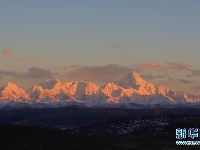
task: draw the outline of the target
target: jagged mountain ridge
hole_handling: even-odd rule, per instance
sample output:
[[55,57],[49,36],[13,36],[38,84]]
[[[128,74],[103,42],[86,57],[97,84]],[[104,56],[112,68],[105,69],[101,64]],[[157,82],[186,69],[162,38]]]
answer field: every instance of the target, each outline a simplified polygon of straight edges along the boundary
[[170,104],[171,105],[175,104],[188,103],[195,103],[200,101],[200,99],[190,94],[179,91],[175,91],[171,90],[165,86],[156,86],[149,82],[144,80],[140,76],[137,72],[133,71],[132,73],[114,83],[108,83],[104,86],[100,87],[91,82],[79,81],[74,81],[62,83],[57,79],[48,79],[40,84],[32,87],[26,91],[18,87],[15,84],[9,83],[4,87],[0,89],[0,105],[6,102],[9,106],[9,102],[13,102],[24,103],[31,106],[38,107],[38,106],[42,107],[46,105],[51,106],[61,106],[69,104],[79,104],[89,106],[104,106],[108,104],[113,106],[114,108],[116,104],[123,104],[127,106],[134,106],[134,104],[151,105],[159,104],[162,105]]

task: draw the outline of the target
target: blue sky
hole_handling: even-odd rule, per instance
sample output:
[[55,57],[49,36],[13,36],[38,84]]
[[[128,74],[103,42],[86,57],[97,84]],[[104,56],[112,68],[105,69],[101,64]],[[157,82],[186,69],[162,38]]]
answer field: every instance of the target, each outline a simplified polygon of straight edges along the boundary
[[[179,83],[178,87],[190,92],[199,93],[199,74],[189,78],[187,77],[197,70],[198,71],[200,66],[199,62],[200,50],[200,22],[199,18],[200,10],[200,1],[196,0],[150,0],[103,0],[99,1],[95,0],[79,0],[72,1],[56,0],[37,0],[33,1],[19,0],[2,0],[0,3],[0,50],[3,51],[7,48],[11,51],[11,54],[0,57],[0,70],[4,72],[0,74],[2,86],[9,80],[15,81],[16,77],[6,74],[5,76],[5,71],[10,72],[16,71],[19,74],[27,73],[30,68],[35,67],[51,71],[55,76],[64,80],[68,80],[66,75],[69,71],[67,70],[61,71],[63,67],[69,69],[69,65],[86,66],[106,66],[110,64],[116,64],[119,66],[141,69],[147,74],[157,74],[168,75],[172,78],[191,81],[187,84]],[[166,67],[166,62],[180,63],[189,65],[189,67],[179,70],[173,68],[160,71],[153,69],[143,63],[153,63]],[[39,79],[32,78],[30,83],[38,83]],[[175,86],[167,80],[162,84],[169,84],[170,87]],[[21,79],[19,83],[22,87],[26,79]],[[197,87],[194,91],[190,89]]]

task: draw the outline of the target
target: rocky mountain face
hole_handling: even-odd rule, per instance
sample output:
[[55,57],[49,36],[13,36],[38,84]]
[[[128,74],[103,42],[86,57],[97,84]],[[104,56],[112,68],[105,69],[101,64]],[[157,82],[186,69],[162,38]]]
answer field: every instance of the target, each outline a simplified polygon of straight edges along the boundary
[[7,105],[15,104],[15,107],[20,107],[22,102],[25,106],[34,107],[58,107],[75,104],[79,105],[100,107],[107,107],[108,105],[112,107],[117,107],[122,105],[126,107],[134,107],[140,105],[150,106],[155,105],[160,105],[168,107],[170,105],[187,104],[195,104],[200,101],[198,97],[181,91],[177,91],[171,90],[165,86],[156,86],[149,82],[144,80],[140,76],[137,72],[133,72],[128,75],[114,83],[108,83],[104,86],[100,87],[91,82],[79,81],[74,81],[70,82],[62,83],[57,79],[48,79],[40,84],[32,87],[26,91],[18,87],[15,84],[9,83],[4,87],[0,88],[0,107],[4,107]]

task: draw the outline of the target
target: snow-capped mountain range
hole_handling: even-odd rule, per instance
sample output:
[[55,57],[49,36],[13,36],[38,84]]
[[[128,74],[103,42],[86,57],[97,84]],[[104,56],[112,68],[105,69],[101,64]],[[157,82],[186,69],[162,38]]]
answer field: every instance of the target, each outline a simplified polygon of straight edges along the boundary
[[134,71],[128,75],[114,83],[108,83],[104,86],[100,87],[91,82],[79,81],[74,81],[70,82],[62,83],[57,79],[48,79],[40,84],[32,87],[26,91],[20,88],[16,85],[10,82],[4,87],[0,88],[0,108],[25,107],[61,107],[71,105],[80,105],[92,107],[128,107],[153,106],[157,105],[166,107],[175,105],[186,104],[196,104],[200,102],[200,98],[196,96],[180,91],[176,91],[172,90],[165,86],[156,86],[140,77],[140,75]]

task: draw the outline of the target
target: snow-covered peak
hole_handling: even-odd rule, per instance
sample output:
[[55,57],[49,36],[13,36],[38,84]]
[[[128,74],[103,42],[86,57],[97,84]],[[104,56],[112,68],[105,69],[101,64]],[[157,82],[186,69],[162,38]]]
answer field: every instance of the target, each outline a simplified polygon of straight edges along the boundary
[[141,80],[142,79],[138,72],[134,71],[131,73],[132,77],[133,77],[137,80]]
[[45,80],[46,82],[53,81],[60,82],[60,80],[58,79],[47,79]]
[[143,85],[149,83],[147,82],[143,79],[141,77],[136,71],[134,71],[125,77],[121,79],[114,83],[124,88],[130,88],[139,89],[140,85]]
[[95,94],[99,91],[99,87],[95,84],[91,82],[81,81],[72,81],[74,82],[70,82],[64,83],[64,84],[62,88],[65,92],[65,93],[69,93],[71,95],[75,95],[75,94],[77,95],[79,93],[90,95]]
[[116,84],[122,87],[127,89],[132,88],[136,91],[135,92],[141,95],[148,95],[155,94],[156,92],[154,85],[149,82],[145,81],[137,72],[134,71],[125,77],[119,80],[114,84]]
[[6,86],[5,87],[5,88],[10,89],[17,89],[19,87],[15,84],[10,82],[8,82]]
[[157,89],[157,93],[165,96],[166,94],[167,96],[167,93],[171,90],[169,88],[164,85],[160,85],[156,87]]
[[113,83],[108,83],[101,88],[103,89],[117,89],[121,88],[121,87]]
[[[8,92],[12,91],[12,92],[15,92],[15,93],[19,92],[20,90],[23,90],[16,85],[17,84],[11,83],[11,82],[8,82],[7,85],[4,88],[2,88],[2,92],[5,92],[6,91]],[[24,90],[23,91],[24,91]]]
[[29,99],[28,95],[26,94],[25,90],[22,89],[17,86],[17,85],[10,82],[8,82],[6,86],[3,88],[1,88],[0,95],[0,99],[3,100],[5,99],[14,100],[24,99],[25,100]]
[[57,79],[46,79],[46,81],[42,82],[39,86],[43,87],[42,88],[51,90],[52,89],[57,85],[61,85],[61,82]]
[[137,72],[133,71],[128,75],[114,83],[108,83],[101,88],[95,84],[91,82],[79,81],[74,81],[62,83],[57,79],[48,79],[38,85],[36,85],[31,88],[26,92],[14,84],[9,82],[5,87],[0,88],[0,100],[13,100],[19,102],[26,100],[31,100],[26,102],[34,103],[51,104],[53,105],[57,103],[64,106],[66,104],[70,101],[74,103],[75,102],[79,103],[80,102],[85,104],[89,106],[96,105],[100,105],[102,106],[106,104],[111,102],[118,103],[126,103],[132,102],[140,104],[151,104],[170,103],[184,103],[189,102],[191,103],[200,101],[199,97],[196,97],[192,95],[179,91],[170,90],[170,89],[163,85],[155,86],[151,83],[143,79]]
[[26,91],[29,93],[33,93],[31,92],[38,91],[43,92],[45,90],[40,86],[34,85],[36,86],[33,86]]
[[[115,91],[120,91],[121,92],[123,88],[113,83],[108,83],[102,87],[102,91],[104,94],[104,95],[108,96],[112,96],[112,93]],[[118,95],[120,95],[119,93]]]

